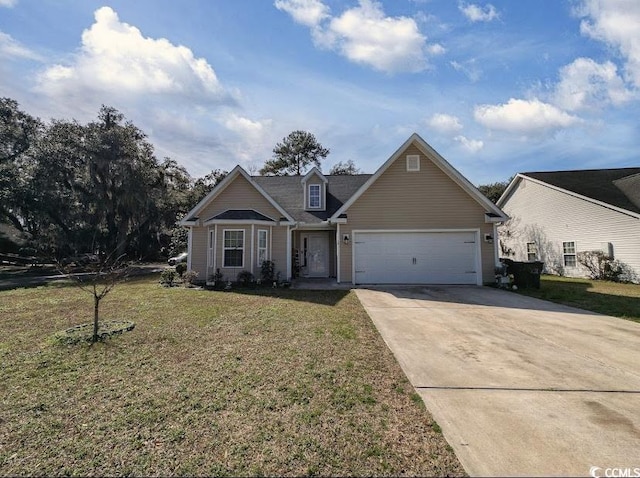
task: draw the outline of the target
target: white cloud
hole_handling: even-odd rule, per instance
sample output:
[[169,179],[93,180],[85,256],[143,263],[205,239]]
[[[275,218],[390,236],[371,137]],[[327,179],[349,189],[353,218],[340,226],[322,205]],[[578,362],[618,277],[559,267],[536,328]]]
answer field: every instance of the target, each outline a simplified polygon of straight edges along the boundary
[[359,0],[359,6],[348,9],[338,16],[329,16],[327,8],[318,0],[276,0],[276,7],[289,13],[296,22],[312,27],[312,35],[316,46],[337,51],[352,62],[367,65],[377,70],[389,73],[422,71],[428,66],[427,55],[443,54],[444,48],[438,44],[427,44],[427,38],[420,31],[414,18],[402,16],[394,17],[386,16],[380,3],[373,0]]
[[73,94],[85,91],[94,91],[118,95],[161,94],[196,98],[202,101],[222,100],[227,94],[220,84],[212,67],[202,58],[196,58],[188,47],[173,45],[169,40],[144,37],[138,28],[119,21],[118,15],[110,7],[103,7],[95,11],[95,23],[82,33],[82,48],[69,65],[54,65],[46,69],[39,77],[39,88],[50,95]]
[[274,4],[275,7],[290,14],[294,21],[303,25],[314,27],[329,16],[329,8],[319,0],[276,0]]
[[458,7],[465,17],[472,22],[489,22],[499,18],[499,14],[493,5],[487,3],[484,7],[474,4],[466,4],[462,1],[458,6]]
[[479,140],[475,140],[469,139],[461,135],[457,135],[459,136],[454,137],[454,140],[460,143],[464,149],[472,153],[476,153],[482,149],[484,145],[483,141]]
[[238,115],[234,113],[231,113],[223,119],[223,123],[226,128],[242,136],[250,136],[252,137],[261,136],[271,124],[272,120],[254,121]]
[[482,72],[477,66],[477,62],[474,58],[463,63],[454,60],[449,63],[455,70],[460,72],[464,74],[469,80],[473,82],[477,82],[481,78]]
[[579,58],[560,69],[560,82],[556,85],[553,97],[555,104],[566,110],[572,111],[602,107],[610,104],[619,105],[633,98],[633,94],[627,90],[622,79],[617,73],[617,67],[611,62],[598,63],[588,58]]
[[430,127],[439,132],[444,133],[448,133],[460,131],[463,127],[458,117],[446,114],[439,113],[433,115],[428,121],[427,123]]
[[625,70],[628,81],[634,83],[636,87],[640,87],[640,27],[640,3],[636,0],[582,0],[576,11],[579,17],[586,17],[581,22],[580,31],[585,35],[604,42],[609,46],[618,50],[625,59]]
[[0,0],[0,7],[5,7],[10,8],[16,5],[17,4],[17,0]]
[[30,50],[21,44],[8,34],[0,31],[0,58],[9,58],[9,57],[39,60],[40,56]]
[[477,105],[474,110],[474,117],[479,123],[492,130],[499,130],[526,135],[534,135],[557,129],[567,128],[581,121],[580,119],[565,112],[550,104],[542,102],[538,99],[526,100],[511,98],[506,104],[496,105]]

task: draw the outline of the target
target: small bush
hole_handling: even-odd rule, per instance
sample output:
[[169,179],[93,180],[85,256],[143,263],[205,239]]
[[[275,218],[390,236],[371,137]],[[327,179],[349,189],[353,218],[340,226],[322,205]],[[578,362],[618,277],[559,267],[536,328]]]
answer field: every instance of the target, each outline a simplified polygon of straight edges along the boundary
[[183,275],[187,270],[187,265],[184,263],[178,263],[175,267],[175,269],[177,273],[180,277],[183,277]]
[[178,278],[178,275],[176,271],[172,269],[165,269],[161,274],[160,279],[160,283],[168,287],[173,287]]
[[198,272],[196,271],[191,270],[184,273],[183,272],[182,278],[183,282],[186,287],[191,287],[197,278],[198,276]]
[[248,287],[254,283],[254,276],[250,271],[244,270],[238,273],[237,277],[237,281],[240,286],[244,287]]
[[270,284],[274,281],[275,275],[275,262],[268,260],[262,261],[261,270],[261,275],[260,277],[262,282]]

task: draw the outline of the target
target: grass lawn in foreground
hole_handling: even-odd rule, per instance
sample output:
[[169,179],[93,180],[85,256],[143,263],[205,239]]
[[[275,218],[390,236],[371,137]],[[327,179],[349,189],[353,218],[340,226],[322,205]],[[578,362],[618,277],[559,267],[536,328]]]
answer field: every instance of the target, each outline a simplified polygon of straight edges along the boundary
[[600,313],[640,322],[640,284],[625,284],[603,281],[570,278],[547,275],[542,275],[541,280],[541,289],[520,289],[520,293],[554,302]]
[[55,332],[91,320],[92,296],[68,284],[0,292],[0,475],[465,475],[462,467],[353,293],[348,291],[270,290],[226,293],[161,287],[154,276],[137,279],[119,286],[101,302],[101,317],[136,321],[135,330],[96,345],[60,346],[49,339]]

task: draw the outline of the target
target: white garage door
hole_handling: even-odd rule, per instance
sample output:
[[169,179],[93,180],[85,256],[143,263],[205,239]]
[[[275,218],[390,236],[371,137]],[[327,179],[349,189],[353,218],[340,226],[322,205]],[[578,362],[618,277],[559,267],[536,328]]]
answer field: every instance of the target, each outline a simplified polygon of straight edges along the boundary
[[477,252],[476,233],[467,231],[453,232],[354,232],[354,249],[355,283],[364,284],[477,284],[479,275],[476,264]]

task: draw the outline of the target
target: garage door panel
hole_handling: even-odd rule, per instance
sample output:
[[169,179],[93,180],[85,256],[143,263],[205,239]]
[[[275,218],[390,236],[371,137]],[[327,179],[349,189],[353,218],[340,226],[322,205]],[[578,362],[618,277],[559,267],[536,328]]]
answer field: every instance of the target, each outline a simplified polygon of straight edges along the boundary
[[454,232],[360,232],[355,235],[354,250],[355,279],[356,283],[404,283],[455,284],[477,284],[476,258],[477,249],[475,232],[456,231]]

